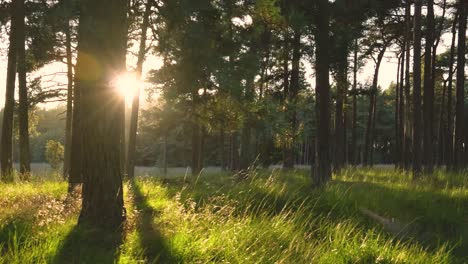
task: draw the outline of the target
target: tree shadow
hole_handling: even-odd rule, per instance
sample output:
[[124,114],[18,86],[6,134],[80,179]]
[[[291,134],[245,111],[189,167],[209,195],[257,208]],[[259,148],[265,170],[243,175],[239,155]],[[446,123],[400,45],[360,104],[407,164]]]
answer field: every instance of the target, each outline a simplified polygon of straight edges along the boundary
[[70,232],[62,242],[54,258],[51,263],[57,264],[92,263],[115,263],[119,257],[120,251],[120,246],[122,245],[124,236],[122,231],[110,232],[107,230],[103,230],[89,227],[89,226],[76,225]]
[[210,184],[210,188],[202,184],[187,184],[180,180],[173,180],[169,183],[163,183],[168,189],[169,197],[173,196],[185,186],[181,200],[190,199],[195,201],[196,207],[202,207],[209,202],[209,197],[221,194],[241,203],[236,207],[243,214],[247,209],[254,215],[261,212],[273,216],[283,212],[285,207],[293,211],[299,211],[304,202],[309,205],[315,214],[326,215],[329,221],[340,221],[344,219],[353,219],[365,230],[371,230],[381,225],[361,213],[361,208],[368,209],[388,219],[395,218],[396,221],[401,223],[404,228],[398,235],[390,234],[396,243],[406,241],[412,244],[418,244],[429,250],[436,250],[446,243],[453,256],[468,261],[468,253],[466,249],[468,245],[468,198],[461,195],[452,195],[441,192],[439,187],[424,188],[419,183],[412,186],[388,185],[367,181],[353,181],[333,180],[324,188],[312,190],[308,189],[306,182],[301,179],[287,179],[279,178],[280,183],[285,180],[285,191],[271,190],[269,186],[258,185],[240,182],[235,185]]
[[159,230],[155,225],[154,220],[160,213],[150,206],[146,197],[142,192],[140,187],[136,184],[135,180],[130,182],[130,187],[134,195],[134,203],[138,213],[136,227],[142,248],[143,248],[143,255],[146,259],[147,263],[178,263],[176,257],[172,254],[169,246]]
[[[402,240],[408,239],[418,243],[423,246],[430,249],[437,249],[442,243],[447,243],[452,250],[452,254],[457,257],[468,260],[468,252],[465,250],[468,245],[468,228],[467,224],[468,210],[468,198],[461,196],[453,196],[440,193],[433,190],[424,190],[416,188],[393,188],[376,183],[366,182],[354,182],[338,181],[334,180],[332,184],[336,189],[333,191],[327,190],[328,198],[338,203],[343,203],[340,207],[354,208],[353,211],[362,208],[369,209],[377,213],[382,216],[390,219],[394,217],[406,225],[407,237]],[[328,203],[333,203],[329,199]]]
[[30,235],[32,230],[31,222],[25,219],[20,218],[18,219],[12,219],[8,221],[0,226],[0,254],[3,254],[8,251],[15,250],[13,247],[23,244],[27,239]]

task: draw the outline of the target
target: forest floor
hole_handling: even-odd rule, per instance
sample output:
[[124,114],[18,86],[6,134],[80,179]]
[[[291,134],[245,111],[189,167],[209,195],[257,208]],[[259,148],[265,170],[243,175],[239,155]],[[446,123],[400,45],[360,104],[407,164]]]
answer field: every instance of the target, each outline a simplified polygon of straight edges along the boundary
[[66,198],[67,184],[59,179],[33,179],[27,183],[0,184],[0,263],[225,263],[468,263],[468,175],[438,171],[433,176],[412,181],[403,173],[390,169],[345,169],[322,189],[311,189],[309,173],[304,170],[288,171],[252,171],[246,180],[224,173],[211,173],[195,178],[185,176],[164,178],[160,177],[139,177],[133,181],[125,183],[125,199],[127,214],[127,221],[123,234],[109,234],[76,226],[80,203],[77,199]]

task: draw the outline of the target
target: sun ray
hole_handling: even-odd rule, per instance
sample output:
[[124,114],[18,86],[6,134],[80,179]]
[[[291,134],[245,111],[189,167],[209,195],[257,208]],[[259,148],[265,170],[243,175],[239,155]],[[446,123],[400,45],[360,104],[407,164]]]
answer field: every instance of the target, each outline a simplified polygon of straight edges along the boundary
[[142,86],[142,81],[138,79],[136,75],[131,73],[124,73],[119,75],[114,79],[115,84],[114,84],[117,91],[122,97],[124,97],[127,105],[131,105],[133,99],[140,90]]

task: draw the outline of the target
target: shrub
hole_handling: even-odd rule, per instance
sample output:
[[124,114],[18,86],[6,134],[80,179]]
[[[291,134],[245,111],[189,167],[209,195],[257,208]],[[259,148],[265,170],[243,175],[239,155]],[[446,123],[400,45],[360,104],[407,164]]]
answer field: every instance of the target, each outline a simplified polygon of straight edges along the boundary
[[48,140],[46,146],[45,153],[46,159],[47,161],[54,170],[59,170],[60,166],[64,159],[64,148],[62,144],[60,142],[52,140]]

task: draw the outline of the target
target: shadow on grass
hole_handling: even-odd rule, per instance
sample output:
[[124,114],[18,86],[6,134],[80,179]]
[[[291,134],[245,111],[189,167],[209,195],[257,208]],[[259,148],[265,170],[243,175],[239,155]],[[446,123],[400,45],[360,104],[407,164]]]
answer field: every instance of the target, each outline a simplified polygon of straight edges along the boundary
[[110,232],[89,227],[76,225],[65,238],[57,252],[56,256],[51,262],[56,264],[95,263],[115,263],[119,256],[119,249],[123,241],[123,232]]
[[359,206],[371,210],[388,219],[394,218],[407,224],[409,238],[425,247],[436,249],[442,244],[448,242],[449,248],[453,248],[453,255],[462,259],[468,261],[468,253],[466,249],[468,245],[468,228],[467,224],[468,208],[468,198],[462,197],[453,197],[430,190],[421,190],[410,188],[392,188],[379,184],[367,182],[356,182],[334,181],[323,195],[327,204],[338,204],[334,210],[339,211],[356,210]]
[[185,187],[181,200],[190,199],[195,201],[197,207],[203,207],[205,203],[209,203],[209,197],[223,194],[233,200],[240,202],[238,209],[241,213],[245,213],[247,205],[250,214],[267,213],[273,216],[282,212],[285,206],[294,211],[299,211],[303,202],[316,214],[326,216],[330,221],[346,219],[354,219],[364,229],[370,230],[381,224],[365,217],[358,208],[366,208],[388,219],[394,218],[405,226],[404,233],[395,236],[395,242],[408,240],[429,249],[436,249],[446,242],[452,250],[451,255],[468,263],[468,224],[468,198],[461,196],[454,196],[439,192],[440,188],[420,189],[418,185],[405,186],[380,184],[368,181],[350,181],[334,180],[326,188],[313,190],[303,187],[308,185],[306,176],[291,178],[286,178],[282,176],[273,180],[279,184],[285,183],[285,190],[280,192],[280,188],[274,188],[262,181],[252,184],[248,181],[233,183],[227,182],[232,179],[228,177],[221,179],[207,179],[207,184],[203,184],[203,178],[197,183],[188,183],[175,179],[168,183],[164,182],[170,197],[181,191],[181,187]]
[[16,250],[15,246],[16,247],[24,243],[27,239],[32,231],[31,228],[31,222],[25,219],[13,219],[1,225],[0,226],[0,254],[4,254],[8,251]]
[[150,206],[147,199],[143,194],[139,186],[134,181],[130,182],[130,187],[133,192],[135,205],[139,212],[136,225],[139,239],[143,249],[143,255],[146,259],[147,263],[177,263],[176,258],[171,253],[170,249],[161,233],[155,225],[154,219],[159,214],[155,209]]

